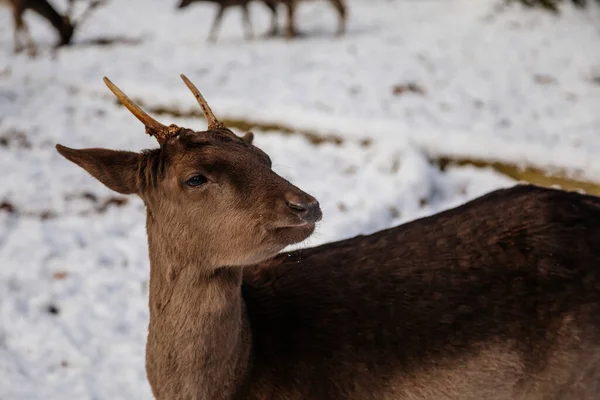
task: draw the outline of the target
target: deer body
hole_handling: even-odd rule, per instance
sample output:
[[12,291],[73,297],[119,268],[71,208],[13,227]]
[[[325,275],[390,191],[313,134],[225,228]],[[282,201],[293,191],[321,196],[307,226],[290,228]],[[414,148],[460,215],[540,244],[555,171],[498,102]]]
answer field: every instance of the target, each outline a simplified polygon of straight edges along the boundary
[[[195,2],[207,2],[219,4],[219,9],[212,24],[209,35],[209,41],[216,41],[218,30],[225,11],[228,7],[238,6],[242,7],[246,38],[249,39],[253,38],[252,27],[248,7],[251,0],[181,0],[178,6],[179,9],[184,8]],[[287,28],[286,33],[289,38],[296,36],[297,32],[295,26],[295,10],[299,1],[308,1],[306,0],[261,0],[270,10],[272,14],[271,27],[269,35],[273,36],[277,34],[278,30],[277,15],[277,8],[278,4],[283,3],[287,9]],[[345,32],[346,18],[346,8],[344,0],[328,0],[339,14],[339,21],[337,34],[341,35]]]
[[[168,269],[162,254],[175,254],[160,247],[153,251],[153,243],[165,241],[150,222],[148,231],[151,254],[150,328],[148,346],[149,377],[157,399],[413,399],[596,399],[600,392],[600,247],[600,199],[527,186],[519,186],[493,193],[457,209],[374,234],[279,255],[272,259],[245,269],[243,283],[241,272],[225,267],[212,277],[195,276],[200,267],[193,264],[170,277],[157,274]],[[202,248],[192,258],[202,259]],[[181,371],[191,371],[186,378]]]
[[[48,21],[56,30],[59,36],[58,46],[69,44],[71,40],[74,30],[74,26],[69,20],[69,18],[58,13],[52,5],[47,0],[4,0],[4,4],[7,4],[12,9],[14,25],[14,48],[15,52],[19,52],[27,47],[32,55],[36,50],[36,46],[23,19],[24,12],[29,9],[37,13]],[[26,43],[22,43],[22,35],[25,35],[25,39]]]
[[[244,30],[246,39],[250,39],[253,37],[252,26],[248,6],[251,0],[182,0],[178,6],[179,10],[185,8],[195,2],[216,3],[219,7],[211,26],[208,38],[208,41],[215,42],[217,38],[217,34],[223,17],[226,10],[231,7],[237,6],[242,7],[244,27]],[[272,36],[276,34],[278,30],[277,17],[277,0],[263,0],[263,2],[270,10],[272,14],[271,27],[269,34]]]
[[246,270],[242,292],[252,329],[254,363],[248,379],[251,385],[249,398],[340,399],[596,399],[600,391],[600,199],[530,186],[518,186],[491,193],[458,208],[383,231],[309,249],[282,254]]
[[161,148],[141,153],[96,149],[75,150],[58,145],[59,152],[117,192],[140,195],[146,204],[150,266],[150,317],[145,368],[156,399],[338,400],[393,399],[451,399],[538,400],[597,399],[600,388],[600,199],[592,196],[522,185],[496,191],[451,210],[369,235],[277,255],[281,248],[309,237],[322,214],[316,200],[271,171],[270,158],[252,144],[252,134],[239,139],[219,122],[195,87],[185,78],[207,116],[210,130],[200,132],[161,124],[143,112],[108,80],[106,84],[159,141]]

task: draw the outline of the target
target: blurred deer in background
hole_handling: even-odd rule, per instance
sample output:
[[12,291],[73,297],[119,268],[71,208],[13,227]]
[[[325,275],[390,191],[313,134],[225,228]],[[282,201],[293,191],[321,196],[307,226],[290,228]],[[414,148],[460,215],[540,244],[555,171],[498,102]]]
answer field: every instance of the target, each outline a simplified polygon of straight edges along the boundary
[[46,0],[0,0],[0,4],[8,5],[12,9],[14,26],[14,52],[18,53],[27,48],[31,55],[36,53],[37,47],[23,18],[24,12],[30,9],[34,11],[47,20],[57,31],[60,39],[56,45],[58,47],[70,44],[76,27],[79,24],[87,17],[92,10],[105,2],[104,0],[95,0],[90,3],[77,22],[72,22],[71,16],[75,0],[68,0],[68,10],[63,16]]
[[208,130],[196,131],[172,124],[167,126],[152,118],[105,77],[105,84],[159,142],[160,147],[139,152],[95,148],[73,149],[57,144],[57,150],[115,192],[138,195],[145,203],[150,264],[149,319],[145,369],[154,395],[158,400],[410,400],[551,400],[597,400],[600,393],[600,197],[526,185],[497,190],[458,207],[385,230],[311,248],[280,253],[286,246],[308,239],[323,214],[316,199],[274,172],[270,157],[252,143],[253,135],[237,136],[216,118],[197,88],[182,75],[208,120]]
[[[242,7],[246,39],[250,39],[253,37],[251,21],[248,6],[251,0],[181,0],[178,6],[179,10],[185,8],[195,2],[209,2],[219,4],[219,9],[213,21],[209,35],[208,40],[212,42],[216,41],[217,35],[223,15],[226,9],[233,6],[238,6]],[[288,12],[287,36],[290,38],[296,36],[295,21],[294,15],[298,0],[261,0],[271,11],[272,15],[271,24],[271,28],[268,35],[273,36],[278,33],[277,8],[278,4],[282,3],[286,5]],[[339,23],[337,35],[341,35],[345,32],[346,18],[346,9],[343,0],[328,0],[336,9],[339,14]]]
[[[235,6],[242,7],[245,36],[248,40],[253,38],[253,31],[248,6],[251,0],[183,0],[178,4],[178,9],[182,9],[187,7],[194,2],[208,2],[218,4],[219,8],[211,26],[208,41],[215,42],[217,38],[217,34],[224,14],[227,8]],[[272,14],[271,29],[268,34],[272,36],[277,34],[278,30],[277,19],[277,0],[263,0],[262,2],[270,9]]]
[[[286,34],[288,38],[291,38],[297,36],[297,31],[295,27],[295,10],[298,4],[304,1],[312,1],[310,0],[280,0],[280,2],[286,5],[287,9],[287,25]],[[346,24],[347,12],[344,0],[328,0],[331,5],[335,8],[338,13],[339,20],[338,27],[336,35],[340,36],[344,34],[346,29]]]

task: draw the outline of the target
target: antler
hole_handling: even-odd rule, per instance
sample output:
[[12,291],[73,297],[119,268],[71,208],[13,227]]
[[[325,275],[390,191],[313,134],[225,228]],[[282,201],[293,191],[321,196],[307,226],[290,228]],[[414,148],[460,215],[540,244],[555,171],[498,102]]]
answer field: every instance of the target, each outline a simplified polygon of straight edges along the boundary
[[180,129],[178,126],[174,125],[166,126],[162,124],[154,119],[144,111],[128,97],[115,85],[106,77],[102,78],[108,87],[130,112],[140,121],[145,125],[146,133],[156,138],[159,143],[162,144],[166,142],[170,137],[176,136]]
[[180,76],[188,88],[189,88],[196,98],[208,122],[208,129],[226,128],[224,124],[217,120],[211,109],[202,95],[195,85],[182,73]]

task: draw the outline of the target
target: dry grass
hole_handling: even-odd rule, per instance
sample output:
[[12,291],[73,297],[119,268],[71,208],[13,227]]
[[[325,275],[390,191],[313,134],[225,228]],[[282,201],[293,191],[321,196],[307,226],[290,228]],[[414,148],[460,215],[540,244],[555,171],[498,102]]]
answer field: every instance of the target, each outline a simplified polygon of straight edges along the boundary
[[600,184],[598,183],[570,178],[563,172],[549,173],[539,169],[531,167],[521,167],[505,163],[471,159],[458,159],[443,157],[433,161],[438,164],[442,170],[450,165],[469,165],[481,168],[489,167],[500,173],[519,181],[527,182],[541,186],[549,187],[553,187],[557,186],[565,190],[578,190],[586,193],[600,196]]
[[[578,190],[600,196],[600,183],[574,179],[569,177],[563,172],[556,172],[552,173],[531,167],[522,167],[500,162],[474,159],[441,157],[432,160],[432,163],[437,164],[442,170],[450,165],[469,165],[481,168],[489,167],[500,173],[519,181],[523,181],[546,187],[560,187],[565,190]],[[313,144],[333,143],[339,145],[345,141],[342,137],[331,134],[308,131],[300,131],[287,126],[276,124],[266,124],[243,119],[223,119],[222,121],[228,126],[243,132],[255,129],[265,132],[274,131],[287,135],[300,135],[305,137]],[[151,113],[157,115],[168,115],[176,117],[204,118],[200,111],[194,111],[187,113],[183,113],[179,110],[163,108],[147,108]],[[372,143],[371,139],[366,138],[361,140],[361,145],[368,146]]]

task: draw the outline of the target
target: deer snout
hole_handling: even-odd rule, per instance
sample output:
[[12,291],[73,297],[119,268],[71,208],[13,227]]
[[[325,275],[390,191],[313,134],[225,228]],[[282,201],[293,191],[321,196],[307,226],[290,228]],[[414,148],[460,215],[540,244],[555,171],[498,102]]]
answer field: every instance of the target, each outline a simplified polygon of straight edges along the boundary
[[317,200],[311,196],[305,194],[303,195],[296,193],[290,192],[285,195],[285,200],[287,205],[290,210],[304,221],[312,223],[319,221],[322,217],[322,212],[319,204]]

